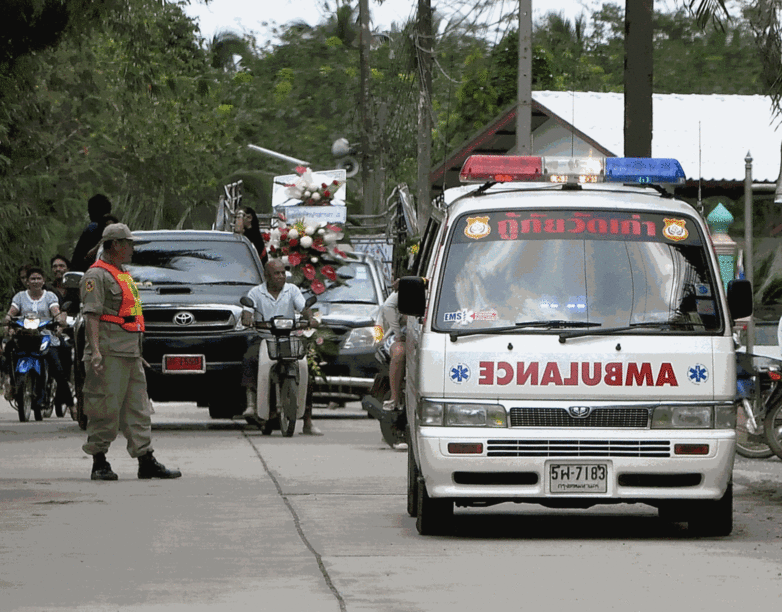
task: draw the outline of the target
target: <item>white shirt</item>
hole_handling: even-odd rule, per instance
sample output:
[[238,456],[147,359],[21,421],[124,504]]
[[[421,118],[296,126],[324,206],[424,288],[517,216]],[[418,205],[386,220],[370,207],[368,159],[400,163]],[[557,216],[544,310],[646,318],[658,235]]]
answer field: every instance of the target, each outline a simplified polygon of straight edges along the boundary
[[277,315],[294,319],[296,312],[301,312],[305,306],[305,299],[300,289],[295,285],[286,282],[276,299],[268,291],[265,283],[252,288],[246,296],[254,303],[254,318],[255,322],[266,321]]

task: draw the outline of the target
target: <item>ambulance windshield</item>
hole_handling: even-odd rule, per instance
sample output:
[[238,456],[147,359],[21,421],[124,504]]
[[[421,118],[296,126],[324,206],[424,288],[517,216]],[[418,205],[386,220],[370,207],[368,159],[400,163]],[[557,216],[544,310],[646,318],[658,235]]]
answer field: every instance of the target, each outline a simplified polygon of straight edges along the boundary
[[592,324],[603,327],[638,326],[639,332],[650,333],[648,324],[661,323],[652,333],[721,332],[723,319],[702,235],[692,218],[667,215],[616,211],[498,211],[463,216],[457,220],[444,258],[445,264],[433,328],[454,333],[519,325],[521,330],[526,322],[557,321],[552,330]]

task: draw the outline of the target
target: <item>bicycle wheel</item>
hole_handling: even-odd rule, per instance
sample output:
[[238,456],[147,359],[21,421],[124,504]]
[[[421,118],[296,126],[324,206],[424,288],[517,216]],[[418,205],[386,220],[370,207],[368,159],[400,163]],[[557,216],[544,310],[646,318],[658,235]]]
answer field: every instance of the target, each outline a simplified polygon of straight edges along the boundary
[[764,425],[766,440],[772,452],[782,459],[782,401],[769,409],[764,420]]
[[737,411],[737,423],[736,427],[737,447],[737,452],[742,456],[748,458],[766,458],[771,457],[774,453],[767,443],[763,425],[751,416],[753,413],[749,399],[745,398],[738,402]]
[[289,378],[285,378],[279,388],[279,395],[278,408],[280,423],[280,429],[284,437],[292,437],[295,429],[297,410],[298,406],[296,388],[294,381]]

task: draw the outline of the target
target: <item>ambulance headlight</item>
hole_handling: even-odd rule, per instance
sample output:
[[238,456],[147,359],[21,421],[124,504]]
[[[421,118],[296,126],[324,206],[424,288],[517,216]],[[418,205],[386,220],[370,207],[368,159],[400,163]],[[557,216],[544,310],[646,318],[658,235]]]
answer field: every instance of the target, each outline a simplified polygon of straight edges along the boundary
[[425,426],[472,427],[507,427],[507,417],[504,408],[495,404],[478,404],[423,401],[420,405],[419,413],[420,425]]
[[445,417],[445,426],[488,427],[507,427],[506,413],[503,407],[496,405],[468,404],[446,404]]
[[679,406],[660,406],[655,408],[652,419],[652,429],[710,429],[714,427],[714,407],[706,405],[702,406],[694,405],[683,405]]

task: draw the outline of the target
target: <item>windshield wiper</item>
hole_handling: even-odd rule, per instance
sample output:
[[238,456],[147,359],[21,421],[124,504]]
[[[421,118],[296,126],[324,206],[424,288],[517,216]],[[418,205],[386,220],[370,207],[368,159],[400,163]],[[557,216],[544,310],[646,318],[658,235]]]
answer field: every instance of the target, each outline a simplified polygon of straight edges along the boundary
[[627,326],[599,329],[601,330],[590,330],[566,331],[559,334],[559,342],[563,344],[570,338],[582,337],[590,335],[612,335],[626,331],[630,331],[641,328],[664,328],[669,329],[676,323],[664,321],[658,321],[654,322],[647,322],[633,323]]
[[519,331],[519,329],[532,327],[539,328],[565,328],[600,327],[602,323],[583,321],[553,320],[539,320],[535,321],[528,321],[518,322],[512,326],[508,326],[467,330],[462,331],[454,330],[450,331],[450,337],[452,342],[456,342],[458,337],[485,334],[485,335],[500,334]]

